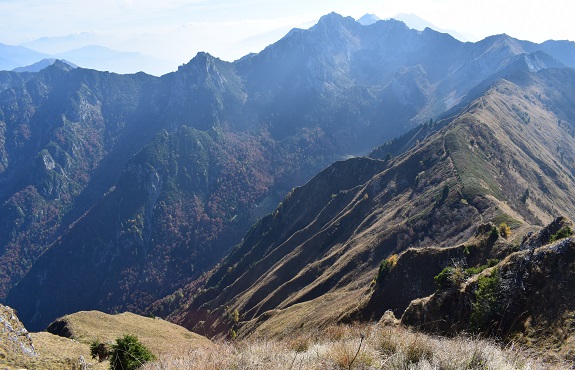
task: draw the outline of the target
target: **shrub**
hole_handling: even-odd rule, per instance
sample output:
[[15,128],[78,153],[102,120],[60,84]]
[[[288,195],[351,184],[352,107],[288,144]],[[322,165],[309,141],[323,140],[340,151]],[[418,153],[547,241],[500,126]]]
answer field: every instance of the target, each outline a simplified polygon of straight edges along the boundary
[[501,280],[499,272],[497,270],[493,270],[490,275],[485,275],[479,276],[478,281],[477,288],[475,291],[475,301],[472,305],[472,312],[470,317],[472,330],[479,332],[484,332],[488,330],[491,324],[500,319],[502,305],[501,288]]
[[237,333],[234,329],[230,329],[228,333],[230,339],[232,340],[236,340],[237,338]]
[[463,268],[460,266],[448,266],[443,269],[439,274],[434,277],[435,284],[440,288],[444,288],[453,287],[457,286],[464,281],[466,277]]
[[556,233],[551,236],[549,242],[553,242],[557,240],[565,238],[570,236],[573,235],[573,231],[569,226],[565,225]]
[[239,311],[237,309],[233,309],[235,310],[230,314],[230,318],[234,324],[237,324],[239,322],[240,314],[239,316]]
[[145,363],[156,359],[154,355],[142,344],[141,344],[136,336],[132,335],[126,335],[122,338],[117,338],[116,343],[112,345],[112,350],[110,356],[110,370],[133,370],[137,369]]
[[465,271],[466,276],[471,276],[480,273],[486,269],[494,266],[498,264],[500,260],[496,259],[488,259],[487,264],[468,268]]
[[90,349],[91,357],[94,359],[98,359],[99,362],[101,362],[108,359],[109,355],[110,355],[110,351],[107,345],[106,344],[101,342],[97,339],[90,344]]
[[500,235],[499,234],[499,230],[497,227],[493,226],[490,233],[489,240],[493,242],[494,242],[498,239]]
[[503,238],[507,239],[511,234],[511,228],[505,223],[501,223],[499,226],[499,233]]
[[449,283],[449,279],[452,273],[453,267],[451,266],[446,266],[440,273],[434,277],[434,281],[436,285],[440,288],[448,287]]
[[398,258],[399,258],[397,254],[393,254],[386,259],[381,262],[379,268],[378,273],[376,277],[376,283],[381,283],[389,273],[395,266],[397,264]]

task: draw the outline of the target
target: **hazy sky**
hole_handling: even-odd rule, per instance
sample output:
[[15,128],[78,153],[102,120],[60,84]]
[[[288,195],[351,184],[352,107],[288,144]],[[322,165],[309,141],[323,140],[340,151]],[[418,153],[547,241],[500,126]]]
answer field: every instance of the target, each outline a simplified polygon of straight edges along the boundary
[[[441,28],[455,30],[475,41],[491,34],[506,33],[517,38],[539,42],[549,39],[575,39],[575,27],[572,19],[571,2],[567,0],[481,0],[266,0],[38,0],[0,0],[0,12],[2,19],[0,26],[0,42],[15,45],[46,36],[52,37],[83,33],[84,43],[97,43],[120,50],[131,50],[182,63],[186,62],[198,51],[206,51],[225,60],[233,60],[251,51],[257,51],[278,39],[293,27],[309,27],[321,16],[332,11],[357,18],[366,13],[372,13],[384,19],[400,13],[413,13]],[[64,43],[61,48],[76,45]]]

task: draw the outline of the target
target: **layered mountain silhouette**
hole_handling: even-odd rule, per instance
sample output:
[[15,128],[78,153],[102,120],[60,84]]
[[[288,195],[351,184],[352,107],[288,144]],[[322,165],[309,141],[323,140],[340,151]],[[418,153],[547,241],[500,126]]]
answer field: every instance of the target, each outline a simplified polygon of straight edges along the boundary
[[[20,67],[13,69],[13,72],[38,72],[55,63],[58,59],[52,58],[47,58],[27,66],[21,67]],[[74,68],[77,68],[78,66],[72,63],[65,60],[58,60]]]
[[0,42],[0,70],[10,70],[35,63],[42,59],[49,58],[49,55],[21,46],[16,46],[1,44]]
[[119,51],[97,45],[86,45],[79,47],[72,47],[56,52],[41,52],[35,50],[47,50],[42,46],[43,42],[50,44],[50,39],[42,39],[35,43],[25,43],[24,45],[31,44],[32,49],[25,46],[16,46],[0,44],[0,70],[23,72],[37,72],[49,65],[56,59],[64,60],[68,64],[85,68],[91,68],[119,73],[136,73],[140,71],[145,71],[158,76],[174,69],[178,65],[173,62],[135,52]]
[[[382,259],[411,247],[449,246],[469,239],[480,222],[504,220],[515,227],[545,224],[561,213],[573,218],[575,206],[568,194],[574,189],[573,98],[573,44],[560,42],[530,43],[499,34],[476,43],[464,43],[430,29],[416,31],[393,19],[368,25],[331,13],[308,30],[295,29],[263,51],[229,63],[202,52],[177,71],[158,78],[144,74],[123,75],[76,68],[58,62],[37,73],[0,72],[0,207],[0,297],[18,310],[20,318],[30,330],[42,329],[58,316],[84,309],[152,311],[212,334],[228,331],[227,312],[236,308],[248,324],[241,330],[251,330],[273,316],[280,320],[300,309],[322,313],[316,308],[336,300],[339,312],[330,312],[329,317],[346,314],[373,277]],[[340,161],[348,156],[372,153],[368,156]],[[276,211],[252,224],[272,210],[288,194]]]
[[[575,139],[572,133],[574,116],[569,102],[574,91],[575,70],[569,69],[551,69],[538,72],[519,71],[505,79],[500,79],[456,116],[433,125],[425,125],[375,150],[369,158],[357,158],[333,164],[303,186],[292,191],[273,214],[263,219],[248,232],[242,243],[227,256],[204,284],[192,287],[183,296],[193,298],[182,304],[183,309],[174,315],[174,319],[197,330],[212,334],[231,329],[227,312],[237,310],[245,322],[241,328],[246,334],[256,329],[277,333],[287,329],[285,325],[320,325],[331,319],[341,319],[355,312],[382,260],[406,250],[435,246],[450,247],[468,241],[483,223],[507,223],[519,235],[526,233],[530,226],[547,224],[558,214],[575,217],[575,202],[570,195],[575,188]],[[400,317],[412,300],[432,294],[436,289],[433,278],[458,254],[451,252],[434,259],[432,252],[416,261],[406,255],[410,270],[400,270],[384,291],[367,308],[367,313],[378,319],[386,309],[392,309]],[[474,263],[485,263],[490,253],[483,251]]]

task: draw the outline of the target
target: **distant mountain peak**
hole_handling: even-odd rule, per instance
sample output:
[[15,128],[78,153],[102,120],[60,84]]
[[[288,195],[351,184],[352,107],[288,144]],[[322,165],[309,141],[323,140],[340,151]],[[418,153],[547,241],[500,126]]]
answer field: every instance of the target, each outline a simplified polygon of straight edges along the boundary
[[329,14],[322,16],[319,20],[317,24],[317,26],[322,25],[332,26],[337,25],[341,25],[347,23],[351,23],[351,22],[355,23],[355,20],[351,17],[349,16],[345,17],[337,13],[333,12],[329,13]]
[[461,41],[467,41],[467,37],[455,31],[441,28],[420,17],[415,14],[410,14],[400,13],[390,19],[395,19],[404,23],[410,28],[420,31],[423,31],[427,28],[431,29],[435,31],[443,33],[447,33],[457,39]]
[[209,60],[220,59],[218,58],[213,56],[208,52],[201,51],[197,53],[194,59],[196,58],[203,59],[207,59],[205,60],[211,59]]
[[178,70],[184,70],[195,67],[200,66],[216,64],[221,63],[226,63],[218,58],[206,52],[201,51],[196,54],[189,62],[179,67]]
[[74,69],[78,67],[77,65],[68,61],[64,59],[46,58],[35,63],[24,67],[20,67],[13,69],[13,72],[38,72],[50,66],[54,65],[59,68],[65,70],[69,70]]
[[25,47],[8,45],[0,43],[0,70],[11,70],[15,68],[23,66],[32,64],[42,59],[49,58],[49,55],[32,50]]
[[65,60],[55,59],[52,65],[66,70],[70,70],[78,67],[71,63],[70,63]]
[[373,14],[368,14],[370,13],[363,15],[361,18],[357,19],[357,22],[364,26],[367,26],[376,23],[376,22],[381,20],[382,19]]
[[496,48],[504,46],[509,48],[511,50],[516,54],[521,54],[526,52],[524,42],[523,42],[508,35],[503,33],[504,34],[500,34],[486,37],[486,38],[478,42],[478,44],[483,44],[490,45],[491,48]]

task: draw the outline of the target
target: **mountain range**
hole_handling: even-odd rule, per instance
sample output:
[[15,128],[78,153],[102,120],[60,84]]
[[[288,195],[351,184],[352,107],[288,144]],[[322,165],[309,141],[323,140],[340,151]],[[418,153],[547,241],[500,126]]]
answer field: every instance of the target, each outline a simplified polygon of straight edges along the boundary
[[[419,32],[394,19],[364,25],[332,12],[308,30],[295,29],[259,53],[248,55],[230,64],[203,52],[174,72],[157,78],[143,73],[124,75],[77,68],[58,62],[38,72],[0,72],[0,299],[18,310],[20,319],[32,330],[43,329],[57,317],[81,310],[130,311],[160,315],[206,335],[279,333],[286,328],[362,318],[380,318],[383,306],[402,316],[412,301],[430,296],[435,290],[433,278],[449,265],[455,246],[479,245],[477,254],[466,263],[474,265],[516,254],[512,239],[490,243],[487,232],[505,223],[517,238],[540,229],[560,215],[575,219],[575,109],[575,43],[554,41],[537,44],[503,35],[492,36],[476,43],[464,43],[429,28]],[[408,261],[417,252],[438,257],[420,275]],[[410,282],[404,294],[385,282],[392,278]],[[403,269],[399,278],[379,266],[387,260]],[[229,320],[238,311],[239,320]]]
[[[47,53],[39,52],[25,46],[15,46],[0,44],[0,70],[13,71],[19,72],[28,71],[39,72],[38,66],[47,67],[46,61],[53,61],[57,59],[63,60],[67,63],[74,66],[78,65],[84,68],[90,68],[118,73],[136,73],[140,71],[145,71],[158,76],[175,68],[177,63],[153,57],[136,52],[117,51],[109,48],[97,45],[86,45],[53,53]],[[39,49],[43,49],[41,45],[43,45],[39,40]],[[32,43],[31,46],[36,47],[36,44]]]
[[0,70],[11,70],[20,67],[24,67],[35,63],[43,59],[49,58],[49,55],[32,50],[21,46],[15,46],[0,44]]
[[[456,116],[439,122],[433,126],[423,126],[372,152],[369,157],[351,159],[333,164],[303,186],[288,194],[276,212],[264,218],[249,231],[241,244],[226,257],[204,284],[184,292],[183,310],[174,317],[178,322],[211,335],[229,327],[226,312],[237,310],[244,320],[242,330],[248,333],[260,326],[279,334],[287,325],[322,325],[327,318],[344,318],[357,310],[358,300],[367,299],[365,290],[376,275],[381,261],[399,253],[401,261],[412,253],[430,254],[419,261],[408,260],[410,271],[401,270],[367,311],[378,319],[389,308],[400,317],[411,301],[435,293],[434,279],[456,254],[452,251],[435,260],[425,247],[453,247],[476,239],[480,224],[509,224],[517,238],[534,225],[547,225],[558,214],[575,216],[575,202],[570,195],[575,188],[574,168],[575,142],[572,131],[573,115],[569,113],[575,73],[572,69],[550,69],[535,74],[525,69],[494,84]],[[487,263],[488,258],[501,257],[508,253],[481,250],[469,266]],[[564,93],[564,97],[550,104],[549,96],[556,95],[556,89]]]
[[[273,25],[277,28],[262,32],[256,23],[248,22],[239,30],[232,30],[231,25],[224,22],[214,24],[192,22],[161,33],[148,32],[126,38],[119,35],[96,31],[86,32],[77,32],[69,35],[45,37],[21,43],[17,46],[5,46],[0,49],[0,70],[11,70],[15,68],[22,68],[46,58],[66,59],[81,67],[120,73],[136,73],[141,71],[158,76],[174,71],[179,65],[188,60],[199,51],[208,52],[228,61],[233,61],[250,52],[260,51],[267,45],[276,41],[288,32],[294,25],[282,22]],[[472,36],[464,36],[452,30],[448,30],[438,27],[414,14],[404,14],[400,13],[391,18],[405,23],[408,27],[422,32],[427,28],[443,33],[447,33],[461,41],[476,39]],[[370,25],[382,19],[373,14],[367,14],[357,20],[359,24]],[[302,28],[309,28],[318,21],[317,19],[297,25]],[[205,38],[203,34],[211,34],[210,40]],[[9,48],[21,50],[16,54]]]

